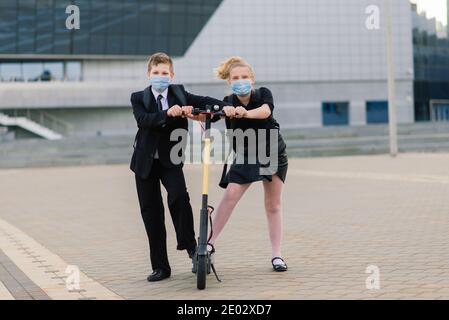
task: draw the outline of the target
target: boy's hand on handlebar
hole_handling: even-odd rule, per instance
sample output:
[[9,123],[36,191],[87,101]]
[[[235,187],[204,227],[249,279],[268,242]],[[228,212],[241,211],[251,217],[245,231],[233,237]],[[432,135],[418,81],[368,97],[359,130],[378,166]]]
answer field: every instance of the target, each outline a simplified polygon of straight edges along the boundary
[[247,115],[247,111],[244,107],[240,106],[235,108],[235,118],[242,119],[240,118],[245,118]]
[[170,108],[169,108],[167,112],[167,116],[172,117],[177,117],[182,116],[182,109],[179,105],[175,105]]
[[234,118],[236,114],[236,110],[234,109],[237,109],[232,106],[224,106],[226,107],[222,107],[224,108],[222,109],[226,116],[232,119],[233,118]]
[[190,115],[192,115],[193,110],[193,106],[184,106],[180,109],[182,109],[182,115],[185,116],[190,117]]

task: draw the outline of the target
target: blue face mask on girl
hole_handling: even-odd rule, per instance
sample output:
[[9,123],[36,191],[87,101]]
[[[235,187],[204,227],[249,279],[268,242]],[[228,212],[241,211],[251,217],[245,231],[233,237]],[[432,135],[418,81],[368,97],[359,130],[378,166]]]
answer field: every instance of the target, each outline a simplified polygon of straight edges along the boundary
[[170,77],[166,76],[151,76],[150,79],[150,83],[153,89],[154,88],[157,92],[161,93],[163,92],[169,87],[170,83]]
[[247,79],[240,79],[242,80],[237,80],[232,82],[231,87],[233,93],[239,96],[246,96],[251,93],[252,88],[251,81]]

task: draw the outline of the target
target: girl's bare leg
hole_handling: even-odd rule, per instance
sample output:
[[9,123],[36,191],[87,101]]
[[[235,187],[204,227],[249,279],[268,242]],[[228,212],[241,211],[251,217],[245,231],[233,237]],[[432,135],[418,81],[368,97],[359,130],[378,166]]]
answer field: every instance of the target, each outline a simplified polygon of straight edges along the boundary
[[[281,244],[283,232],[283,218],[282,213],[281,198],[283,183],[281,179],[276,175],[272,175],[272,182],[266,181],[263,182],[265,198],[265,206],[268,224],[269,234],[270,239],[272,248],[272,258],[277,257],[282,257],[281,252]],[[277,259],[272,263],[277,264],[283,264],[280,259]]]
[[251,184],[246,184],[242,185],[234,183],[230,183],[227,188],[223,197],[216,211],[215,216],[213,220],[213,235],[209,242],[209,243],[214,244],[217,238],[223,229],[225,225],[230,217],[234,208],[245,192]]

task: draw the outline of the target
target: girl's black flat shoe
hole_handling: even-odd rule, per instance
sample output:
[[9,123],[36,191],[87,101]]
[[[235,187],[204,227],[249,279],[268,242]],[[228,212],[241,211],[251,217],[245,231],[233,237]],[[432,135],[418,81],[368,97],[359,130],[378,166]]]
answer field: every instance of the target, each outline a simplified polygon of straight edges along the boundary
[[[272,262],[273,270],[277,272],[284,272],[288,270],[288,268],[284,260],[280,257],[275,257],[270,261]],[[274,261],[278,259],[280,260],[284,263],[282,264],[274,264]]]

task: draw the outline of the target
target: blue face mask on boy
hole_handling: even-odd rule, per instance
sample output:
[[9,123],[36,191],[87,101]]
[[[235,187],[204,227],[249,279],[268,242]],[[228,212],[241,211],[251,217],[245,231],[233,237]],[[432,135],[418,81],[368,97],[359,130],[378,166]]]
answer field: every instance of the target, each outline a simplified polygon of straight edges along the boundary
[[239,96],[246,96],[251,93],[252,88],[251,81],[247,79],[243,79],[241,80],[237,80],[232,82],[231,87],[233,93]]
[[157,92],[161,93],[163,92],[169,87],[170,83],[170,77],[166,76],[151,76],[150,79],[150,83],[153,89],[154,88]]

